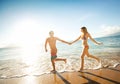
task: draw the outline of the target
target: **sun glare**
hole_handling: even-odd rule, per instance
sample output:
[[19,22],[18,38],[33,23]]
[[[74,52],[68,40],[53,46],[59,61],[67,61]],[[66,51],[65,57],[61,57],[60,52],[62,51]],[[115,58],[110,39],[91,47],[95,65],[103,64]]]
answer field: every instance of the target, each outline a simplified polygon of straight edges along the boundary
[[43,44],[46,38],[46,35],[48,35],[48,32],[49,30],[45,24],[46,23],[44,23],[39,20],[32,18],[28,17],[30,18],[21,18],[16,20],[13,24],[14,24],[13,26],[12,33],[11,37],[13,38],[12,41],[14,44],[20,46],[22,49],[21,54],[22,52],[22,57],[24,62],[29,65],[30,63],[30,65],[34,63],[37,59],[39,55],[40,51],[39,49],[41,49],[40,46],[41,48],[41,44]]
[[[8,43],[12,43],[12,45],[18,46],[23,49],[21,49],[22,56],[21,56],[23,60],[26,64],[30,65],[34,64],[36,60],[37,60],[40,53],[44,53],[41,51],[45,50],[43,48],[46,37],[48,37],[49,34],[47,33],[51,30],[57,31],[55,30],[59,31],[57,27],[56,29],[55,29],[55,25],[53,25],[54,21],[53,23],[52,20],[50,22],[48,18],[45,18],[41,17],[37,18],[32,16],[21,16],[21,18],[12,19],[14,20],[10,22],[12,22],[11,31],[10,29],[11,34],[9,35],[7,41],[8,39]],[[55,33],[57,34],[56,31]]]
[[25,17],[25,16],[23,17],[14,19],[12,22],[13,22],[12,25],[11,29],[12,27],[11,34],[12,32],[11,36],[12,42],[20,45],[25,47],[27,45],[32,45],[38,43],[36,44],[41,43],[43,43],[45,40],[47,36],[48,38],[48,32],[52,30],[56,32],[54,33],[57,34],[56,31],[60,31],[59,30],[56,26],[55,28],[54,21],[50,20],[49,22],[48,18],[39,17],[29,16]]

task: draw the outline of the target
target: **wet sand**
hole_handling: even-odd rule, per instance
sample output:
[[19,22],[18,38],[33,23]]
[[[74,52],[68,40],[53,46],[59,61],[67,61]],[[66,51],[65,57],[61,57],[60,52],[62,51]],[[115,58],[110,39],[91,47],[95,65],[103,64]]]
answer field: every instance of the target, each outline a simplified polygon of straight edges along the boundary
[[114,68],[104,68],[97,70],[85,70],[81,72],[67,72],[59,73],[59,72],[47,74],[34,76],[26,76],[17,78],[1,79],[0,80],[0,84],[120,84],[120,65],[119,65]]

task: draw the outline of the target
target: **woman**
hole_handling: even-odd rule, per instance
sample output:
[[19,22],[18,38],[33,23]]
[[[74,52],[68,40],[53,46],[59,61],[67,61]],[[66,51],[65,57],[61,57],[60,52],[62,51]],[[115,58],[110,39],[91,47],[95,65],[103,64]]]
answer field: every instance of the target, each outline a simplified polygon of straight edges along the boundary
[[83,50],[82,51],[81,58],[82,62],[81,60],[81,66],[80,71],[83,70],[84,64],[84,56],[87,55],[87,56],[95,59],[100,63],[100,59],[90,54],[89,53],[88,51],[89,47],[88,42],[88,38],[90,38],[90,40],[99,45],[102,44],[102,43],[95,41],[88,32],[86,27],[82,27],[81,29],[81,33],[82,33],[76,40],[71,43],[73,43],[79,40],[80,38],[82,40]]

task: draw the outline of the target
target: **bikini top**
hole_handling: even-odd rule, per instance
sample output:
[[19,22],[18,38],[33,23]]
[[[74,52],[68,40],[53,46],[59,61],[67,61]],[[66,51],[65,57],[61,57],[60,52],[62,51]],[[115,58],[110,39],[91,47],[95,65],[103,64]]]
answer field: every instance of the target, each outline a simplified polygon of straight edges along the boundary
[[86,40],[85,34],[82,39],[82,40]]

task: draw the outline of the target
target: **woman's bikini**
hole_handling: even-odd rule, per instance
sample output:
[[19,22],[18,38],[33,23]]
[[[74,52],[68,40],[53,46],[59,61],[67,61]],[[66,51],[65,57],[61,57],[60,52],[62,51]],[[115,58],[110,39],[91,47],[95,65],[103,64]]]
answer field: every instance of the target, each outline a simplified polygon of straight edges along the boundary
[[[87,40],[87,39],[84,34],[84,38],[83,36],[82,40]],[[89,48],[89,46],[87,45],[83,46],[86,48]]]

